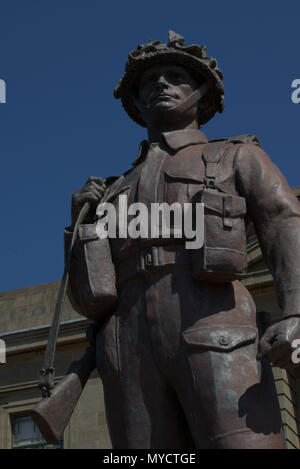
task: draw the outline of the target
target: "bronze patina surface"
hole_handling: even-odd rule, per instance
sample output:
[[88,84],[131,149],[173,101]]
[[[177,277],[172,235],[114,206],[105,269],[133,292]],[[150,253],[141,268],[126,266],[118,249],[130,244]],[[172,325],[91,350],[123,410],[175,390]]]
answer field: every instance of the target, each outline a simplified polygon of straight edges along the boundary
[[[150,41],[129,54],[126,71],[115,91],[129,116],[148,130],[148,140],[143,142],[131,169],[119,178],[108,182],[100,178],[90,178],[86,185],[73,195],[72,210],[73,227],[82,205],[88,201],[91,207],[75,246],[70,274],[69,296],[75,309],[96,322],[96,363],[104,388],[107,419],[113,448],[194,448],[282,448],[281,422],[270,362],[282,368],[291,366],[292,340],[300,337],[300,206],[282,174],[263,150],[255,137],[246,135],[208,142],[200,127],[223,109],[224,91],[221,72],[204,47],[186,45],[182,36],[170,31],[168,44]],[[143,238],[123,238],[109,239],[110,252],[96,236],[96,207],[104,197],[118,208],[119,194],[127,194],[129,204],[142,201],[147,206],[154,202],[205,203],[205,244],[201,249],[187,250],[183,239]],[[265,260],[274,278],[278,301],[282,311],[282,319],[268,328],[261,338],[258,333],[255,304],[250,294],[240,281],[246,270],[246,229],[251,221],[254,225]],[[116,276],[116,295],[114,308],[101,307],[108,295],[114,296],[114,284],[111,292],[101,290],[101,279],[114,282],[113,274],[103,266],[112,259]],[[207,89],[191,103],[188,98],[205,84]],[[66,247],[70,238],[72,227],[66,231]]]

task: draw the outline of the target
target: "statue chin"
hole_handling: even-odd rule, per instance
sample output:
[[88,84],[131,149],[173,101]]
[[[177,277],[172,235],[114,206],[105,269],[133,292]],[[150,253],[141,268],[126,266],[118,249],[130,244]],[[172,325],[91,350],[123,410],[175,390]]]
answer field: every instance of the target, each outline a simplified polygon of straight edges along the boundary
[[147,116],[145,120],[146,124],[151,124],[155,123],[156,124],[170,122],[170,124],[175,122],[177,123],[183,120],[183,114],[174,109],[180,103],[175,103],[174,101],[159,101],[152,106],[148,109]]

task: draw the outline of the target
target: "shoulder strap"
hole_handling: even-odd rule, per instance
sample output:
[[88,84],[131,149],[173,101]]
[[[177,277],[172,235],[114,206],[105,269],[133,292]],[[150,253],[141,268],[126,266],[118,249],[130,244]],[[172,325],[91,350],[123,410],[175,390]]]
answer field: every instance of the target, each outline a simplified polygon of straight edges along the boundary
[[216,175],[217,167],[221,159],[224,154],[233,144],[244,143],[252,143],[258,146],[261,146],[259,141],[257,137],[250,134],[244,134],[237,136],[228,138],[224,138],[211,140],[205,145],[202,156],[203,160],[205,164],[205,177],[204,181],[206,186],[213,189],[216,189]]
[[217,167],[225,151],[232,145],[227,142],[229,141],[220,140],[218,141],[208,142],[205,146],[203,151],[202,156],[205,166],[205,176],[204,180],[205,186],[214,189],[216,188],[216,175]]
[[244,134],[240,135],[226,138],[216,139],[210,140],[209,143],[219,142],[223,142],[240,143],[251,143],[261,147],[260,141],[259,140],[256,136],[249,134]]

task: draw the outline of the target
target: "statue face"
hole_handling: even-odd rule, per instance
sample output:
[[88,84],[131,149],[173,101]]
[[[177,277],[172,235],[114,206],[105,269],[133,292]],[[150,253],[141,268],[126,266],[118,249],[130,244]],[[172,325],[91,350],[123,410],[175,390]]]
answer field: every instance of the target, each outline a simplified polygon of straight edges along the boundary
[[[198,88],[198,84],[185,68],[174,64],[166,64],[164,65],[155,65],[144,71],[140,79],[139,88],[138,99],[143,106],[147,109],[147,115],[144,120],[147,124],[147,118],[153,118],[160,116],[166,118],[167,111],[182,102]],[[196,106],[190,111],[193,115],[197,119],[197,108]],[[175,116],[178,118],[181,116]]]

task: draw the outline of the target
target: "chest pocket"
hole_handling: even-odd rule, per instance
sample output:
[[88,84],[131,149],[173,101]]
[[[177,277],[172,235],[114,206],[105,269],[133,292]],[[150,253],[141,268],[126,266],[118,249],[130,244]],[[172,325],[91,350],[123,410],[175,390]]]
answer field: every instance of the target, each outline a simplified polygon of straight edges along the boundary
[[234,195],[220,193],[211,189],[204,189],[202,193],[196,196],[198,202],[204,203],[204,243],[201,249],[192,251],[193,267],[194,275],[197,279],[205,281],[211,281],[217,283],[222,283],[234,280],[239,278],[246,272],[247,266],[246,243],[246,231],[245,226],[246,204],[244,198]]
[[245,217],[246,215],[246,202],[244,198],[234,194],[222,192],[218,185],[216,177],[217,166],[227,148],[223,143],[218,142],[213,144],[208,144],[204,150],[203,157],[205,164],[205,189],[194,196],[193,202],[202,202],[204,206],[204,243],[202,248],[197,250],[192,250],[192,259],[194,275],[196,279],[217,283],[225,283],[240,278],[247,270],[246,237]]
[[164,201],[170,204],[177,202],[182,203],[180,204],[191,202],[193,197],[203,189],[203,180],[199,180],[199,178],[194,177],[189,174],[182,174],[182,172],[178,173],[175,171],[165,171],[165,188]]

